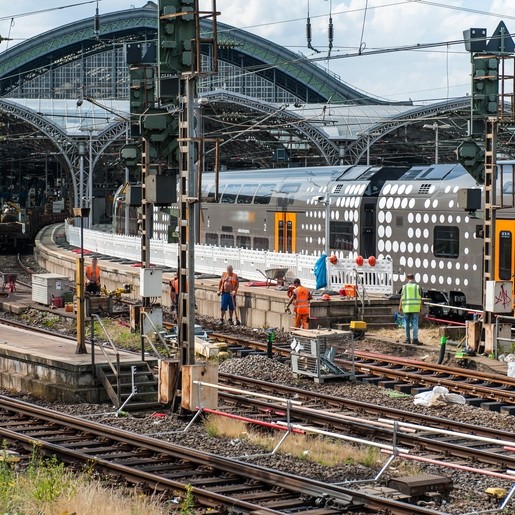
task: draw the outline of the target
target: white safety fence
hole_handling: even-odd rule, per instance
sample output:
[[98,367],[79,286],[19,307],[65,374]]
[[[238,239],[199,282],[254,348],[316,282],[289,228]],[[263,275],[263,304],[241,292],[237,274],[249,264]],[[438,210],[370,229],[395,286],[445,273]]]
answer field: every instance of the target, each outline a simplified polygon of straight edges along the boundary
[[[195,272],[220,276],[230,264],[240,276],[252,281],[260,281],[265,279],[265,270],[283,268],[288,270],[286,276],[288,282],[298,277],[306,287],[315,288],[316,283],[313,268],[319,256],[281,253],[202,245],[195,245]],[[378,260],[375,268],[365,264],[359,268],[353,259],[340,259],[336,265],[328,264],[328,287],[337,291],[346,284],[356,284],[356,268],[360,274],[361,282],[368,293],[393,293],[391,261]],[[83,247],[88,251],[137,262],[141,261],[141,237],[118,235],[99,231],[83,229]],[[177,268],[178,248],[177,243],[168,243],[163,240],[152,239],[150,243],[150,261],[153,265],[173,268]],[[80,247],[80,228],[66,223],[66,240],[73,246]],[[386,291],[389,284],[390,290]]]
[[332,289],[338,291],[348,285],[353,285],[359,288],[364,288],[367,293],[373,293],[389,295],[393,293],[393,264],[391,260],[376,260],[374,266],[370,265],[366,259],[361,266],[356,265],[356,259],[346,258],[339,258],[336,264],[332,264],[327,259],[327,279]]

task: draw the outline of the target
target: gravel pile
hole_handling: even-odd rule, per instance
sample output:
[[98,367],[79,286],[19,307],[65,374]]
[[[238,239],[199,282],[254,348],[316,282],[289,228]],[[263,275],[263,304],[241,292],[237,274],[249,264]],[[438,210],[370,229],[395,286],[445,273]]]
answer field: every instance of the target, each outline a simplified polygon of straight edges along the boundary
[[237,375],[274,383],[293,386],[300,385],[299,381],[293,377],[290,367],[276,360],[270,359],[266,357],[258,355],[251,355],[244,358],[229,359],[221,363],[219,367],[219,372],[233,375]]

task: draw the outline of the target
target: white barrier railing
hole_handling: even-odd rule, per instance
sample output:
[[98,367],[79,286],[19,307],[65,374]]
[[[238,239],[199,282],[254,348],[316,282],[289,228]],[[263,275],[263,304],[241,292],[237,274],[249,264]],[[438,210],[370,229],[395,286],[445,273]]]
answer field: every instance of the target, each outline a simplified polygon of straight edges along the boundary
[[374,266],[369,265],[366,260],[362,266],[357,266],[355,259],[345,258],[339,258],[336,264],[331,264],[328,259],[327,266],[328,285],[330,284],[331,288],[338,291],[346,285],[356,285],[360,288],[363,287],[367,293],[377,293],[389,295],[393,293],[393,262],[390,260],[377,260]]
[[[230,263],[241,277],[251,280],[263,280],[265,270],[276,268],[288,268],[287,281],[298,277],[306,287],[315,288],[315,278],[312,270],[319,256],[280,253],[233,248],[202,245],[195,245],[195,272],[220,276]],[[342,258],[334,265],[328,262],[328,288],[338,291],[347,284],[355,284],[357,272],[360,279],[359,283],[363,285],[368,293],[391,294],[393,290],[392,280],[393,266],[390,260],[378,260],[374,268],[366,263],[361,267],[357,267],[355,260]],[[137,236],[126,236],[92,230],[83,229],[83,246],[86,250],[136,262],[141,261],[141,238]],[[168,243],[162,240],[152,239],[150,246],[150,260],[153,265],[177,268],[178,248],[177,243]],[[80,228],[66,223],[65,228],[67,240],[73,246],[80,247]]]

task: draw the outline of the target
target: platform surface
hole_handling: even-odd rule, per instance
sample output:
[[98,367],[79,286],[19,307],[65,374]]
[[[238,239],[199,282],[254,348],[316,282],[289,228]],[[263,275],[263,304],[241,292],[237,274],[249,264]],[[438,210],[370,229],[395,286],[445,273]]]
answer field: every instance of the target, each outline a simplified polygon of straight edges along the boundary
[[[31,332],[20,328],[3,326],[0,329],[0,355],[12,353],[22,354],[33,359],[39,359],[81,367],[91,364],[91,348],[89,342],[86,342],[87,354],[75,354],[76,342],[61,337]],[[124,351],[118,351],[122,363],[141,361],[141,354]],[[96,345],[95,350],[95,362],[96,366],[109,363],[101,349]],[[109,347],[105,346],[103,349],[112,361],[116,362],[116,353]],[[155,361],[154,357],[147,361]]]

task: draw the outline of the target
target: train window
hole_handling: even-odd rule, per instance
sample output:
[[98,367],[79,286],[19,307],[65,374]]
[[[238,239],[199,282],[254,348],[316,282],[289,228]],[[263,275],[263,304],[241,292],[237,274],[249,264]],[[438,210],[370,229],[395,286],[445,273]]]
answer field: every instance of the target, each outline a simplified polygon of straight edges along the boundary
[[214,233],[206,233],[205,238],[205,244],[207,245],[211,245],[218,246],[219,243],[218,234]]
[[254,250],[259,250],[268,251],[269,249],[269,242],[268,238],[259,237],[255,237],[254,240]]
[[459,254],[459,228],[455,226],[435,226],[434,229],[434,241],[433,239],[434,256],[437,257],[458,258]]
[[353,224],[350,222],[339,222],[331,221],[329,226],[330,234],[330,248],[336,250],[344,250],[349,251],[353,250]]
[[236,240],[236,247],[238,248],[247,249],[251,249],[251,238],[252,237],[248,236],[237,235]]
[[300,183],[292,183],[288,184],[283,184],[281,187],[280,192],[290,194],[298,192],[300,188]]
[[251,204],[257,189],[257,185],[247,184],[243,184],[237,198],[237,204]]
[[221,203],[235,203],[236,198],[239,190],[241,186],[239,185],[241,184],[230,184],[228,185],[227,185],[223,194],[221,197]]
[[510,280],[512,277],[512,235],[511,231],[504,231],[500,231],[499,246],[499,264],[498,275],[500,280]]
[[513,194],[514,192],[513,186],[513,182],[512,181],[505,183],[503,186],[503,193],[508,194]]
[[234,236],[229,234],[221,234],[220,237],[220,246],[225,247],[234,247]]
[[275,190],[276,184],[261,184],[258,189],[254,198],[254,204],[269,204],[271,199],[272,191]]
[[[212,185],[207,195],[207,202],[216,202],[217,200],[215,197],[215,185]],[[225,187],[226,186],[223,185],[219,186],[219,196],[221,193]]]

